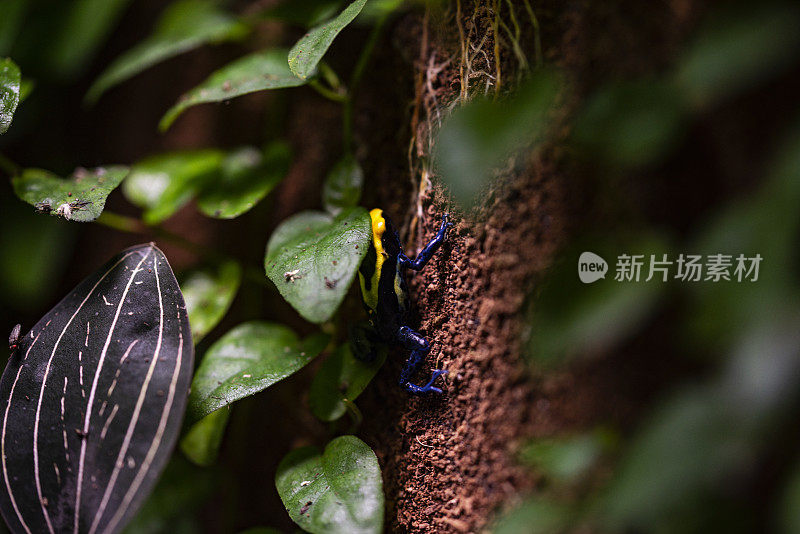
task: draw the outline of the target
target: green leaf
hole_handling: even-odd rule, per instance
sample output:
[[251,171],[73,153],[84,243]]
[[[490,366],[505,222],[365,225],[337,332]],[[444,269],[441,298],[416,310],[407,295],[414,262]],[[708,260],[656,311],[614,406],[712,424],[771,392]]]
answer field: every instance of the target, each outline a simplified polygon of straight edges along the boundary
[[649,81],[611,83],[592,95],[577,117],[573,138],[583,149],[590,151],[593,159],[601,159],[612,164],[624,166],[638,166],[655,162],[667,154],[682,137],[687,108],[686,103],[679,92],[671,85]]
[[268,243],[265,258],[265,267],[267,275],[277,287],[283,297],[307,320],[318,323],[328,320],[339,307],[367,250],[371,232],[370,217],[364,208],[348,208],[336,217],[320,212],[302,212],[286,220],[275,230]]
[[273,142],[263,153],[255,148],[247,147],[237,150],[228,155],[222,163],[219,178],[207,184],[197,199],[199,209],[205,214],[211,217],[226,219],[234,218],[248,211],[273,189],[285,176],[289,169],[291,154],[288,145],[283,142]]
[[238,290],[242,277],[241,269],[236,261],[229,261],[220,265],[215,269],[210,268],[193,271],[182,280],[181,286],[192,331],[195,345],[220,322],[229,308]]
[[343,28],[352,22],[361,11],[366,3],[366,0],[355,0],[336,17],[329,21],[312,29],[294,45],[289,53],[288,62],[292,72],[304,80],[314,74],[318,64],[336,37]]
[[800,464],[794,466],[789,472],[786,486],[783,491],[783,495],[780,500],[779,517],[783,533],[788,534],[800,532]]
[[283,325],[257,321],[241,324],[227,333],[209,348],[198,369],[193,380],[186,418],[193,424],[207,415],[242,398],[255,394],[298,371],[322,351],[328,340],[327,335],[315,334],[304,340],[299,340],[295,333]]
[[800,51],[800,6],[795,2],[757,2],[753,3],[735,3],[709,13],[708,21],[698,33],[698,37],[678,66],[674,80],[696,107],[703,107],[734,96],[759,84],[767,82],[793,65]]
[[224,158],[224,152],[217,150],[198,150],[192,151],[168,153],[150,157],[135,164],[123,185],[123,194],[134,204],[145,209],[143,219],[148,224],[160,223],[169,217],[190,200],[201,189],[205,182],[217,173]]
[[202,83],[182,96],[176,104],[165,113],[160,122],[159,129],[164,132],[184,110],[195,105],[205,103],[226,101],[239,96],[259,91],[300,86],[307,82],[297,77],[288,68],[286,62],[287,51],[282,49],[269,49],[245,56],[216,71]]
[[83,222],[93,221],[102,213],[107,197],[129,173],[129,168],[121,166],[114,166],[105,168],[100,167],[93,170],[77,169],[69,178],[65,180],[47,171],[39,169],[26,169],[22,175],[13,178],[13,187],[17,196],[33,206],[40,212],[61,216],[68,220]]
[[81,69],[91,57],[99,45],[101,45],[111,30],[116,24],[131,0],[78,0],[71,3],[67,16],[59,25],[58,31],[50,44],[51,51],[48,57],[52,69],[62,76],[69,75]]
[[188,459],[199,466],[209,466],[214,464],[218,456],[220,446],[226,428],[231,410],[227,407],[215,411],[204,417],[190,428],[180,442],[181,449]]
[[13,308],[21,312],[32,314],[37,313],[56,297],[55,291],[61,283],[64,270],[69,266],[73,254],[78,228],[74,225],[64,224],[53,218],[39,216],[24,203],[20,202],[11,194],[0,199],[0,210],[4,219],[15,223],[0,225],[0,250],[4,251],[0,256],[0,293],[5,303],[14,303]]
[[523,461],[539,469],[552,478],[561,481],[567,481],[579,477],[592,467],[605,449],[612,443],[615,437],[607,431],[598,430],[594,432],[570,437],[537,439],[530,443],[522,450],[521,457]]
[[168,464],[154,490],[139,512],[124,531],[124,534],[162,534],[166,532],[173,534],[192,534],[201,531],[196,519],[197,512],[212,496],[216,488],[213,474],[208,470],[198,469],[177,454]]
[[288,22],[305,28],[319,24],[332,17],[336,14],[343,2],[340,0],[289,0],[280,3],[269,8],[260,15],[265,18],[278,20]]
[[25,14],[31,3],[29,0],[3,0],[0,4],[0,56],[5,56],[9,53],[16,38]]
[[313,414],[323,421],[334,421],[346,413],[347,407],[346,403],[354,401],[368,385],[385,361],[387,352],[385,348],[379,351],[376,359],[372,362],[362,362],[354,357],[349,344],[345,343],[339,347],[320,367],[311,384],[309,394],[309,405]]
[[328,174],[323,190],[323,203],[327,211],[334,215],[338,215],[343,209],[353,207],[357,205],[361,197],[364,178],[362,169],[352,155],[348,154],[339,161]]
[[20,99],[20,91],[21,75],[20,70],[16,64],[9,58],[0,60],[0,134],[6,133],[11,125],[12,120]]
[[303,529],[312,533],[336,534],[377,533],[382,532],[384,500],[380,468],[376,456],[364,442],[354,436],[341,436],[331,441],[322,453],[315,447],[304,447],[290,452],[279,464],[276,479],[277,490],[291,518]]
[[35,82],[29,78],[21,79],[19,97],[19,103],[22,103],[31,93],[35,87]]
[[163,13],[152,35],[145,40],[116,59],[91,86],[86,97],[87,101],[94,102],[108,89],[133,76],[155,64],[208,43],[217,43],[240,38],[247,32],[247,27],[217,7],[214,2],[201,0],[181,0],[170,5]]
[[548,116],[553,109],[561,86],[560,77],[553,72],[538,71],[511,98],[499,101],[484,99],[474,101],[455,111],[445,122],[439,134],[434,156],[437,169],[459,202],[466,206],[473,204],[479,192],[493,177],[495,170],[518,151],[540,140],[550,124]]
[[578,510],[571,506],[537,497],[532,497],[504,515],[491,530],[494,534],[555,534],[567,531],[569,526],[575,522]]
[[[606,238],[584,239],[563,254],[563,264],[555,267],[541,286],[541,291],[535,300],[529,351],[537,365],[560,364],[576,356],[590,357],[610,348],[636,331],[655,312],[667,285],[656,271],[654,280],[645,282],[649,274],[645,262],[638,282],[615,280],[615,266],[618,254],[642,255],[643,261],[652,255],[659,261],[668,250],[663,240],[657,236],[644,235],[629,237],[619,236],[613,241]],[[596,253],[608,263],[608,271],[604,277],[590,284],[582,283],[578,276],[580,254],[585,251]]]

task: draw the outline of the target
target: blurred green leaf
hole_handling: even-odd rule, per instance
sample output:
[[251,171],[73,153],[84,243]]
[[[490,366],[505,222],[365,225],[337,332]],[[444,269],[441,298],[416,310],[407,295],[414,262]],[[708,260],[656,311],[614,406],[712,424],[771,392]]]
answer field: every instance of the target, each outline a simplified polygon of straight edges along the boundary
[[567,481],[581,476],[593,466],[603,452],[611,438],[607,432],[597,431],[595,432],[570,437],[537,439],[525,446],[521,453],[521,459],[526,463],[535,467],[557,481]]
[[[563,263],[554,266],[542,285],[541,292],[533,303],[534,310],[529,350],[536,363],[541,365],[558,364],[579,354],[595,354],[607,349],[624,339],[650,318],[667,286],[659,273],[654,272],[654,278],[647,283],[650,254],[660,261],[667,250],[662,240],[651,235],[619,240],[613,244],[606,239],[587,239],[565,252]],[[580,252],[594,251],[608,263],[608,271],[605,277],[590,284],[584,284],[578,277]],[[619,254],[637,255],[641,253],[643,265],[639,282],[615,281],[615,265]]]
[[800,532],[800,465],[797,465],[789,474],[788,481],[782,499],[780,513],[780,522],[783,534],[795,534]]
[[203,0],[181,0],[171,4],[163,13],[152,35],[116,59],[91,86],[86,96],[87,101],[94,102],[108,89],[133,76],[155,64],[208,43],[218,43],[243,37],[248,31],[246,26],[217,7],[214,2]]
[[226,101],[239,96],[259,91],[300,86],[308,82],[295,76],[289,69],[286,62],[287,51],[283,49],[269,49],[242,57],[216,71],[202,83],[183,95],[174,106],[167,111],[160,121],[159,129],[164,132],[184,110],[195,105],[206,103]]
[[539,71],[523,84],[513,96],[503,100],[478,99],[456,110],[446,120],[439,133],[434,156],[436,168],[458,201],[466,206],[473,204],[479,191],[491,180],[496,169],[507,159],[526,146],[541,140],[550,123],[548,116],[554,107],[558,93],[562,86],[561,79],[555,72]]
[[800,53],[800,5],[796,2],[741,2],[726,5],[708,14],[707,23],[698,30],[698,37],[678,65],[674,80],[696,107],[708,106],[747,90],[760,83],[766,82],[790,66]]
[[326,210],[334,216],[339,214],[343,209],[357,206],[361,196],[364,178],[362,170],[355,158],[350,153],[335,164],[326,179],[323,189],[323,204]]
[[123,192],[130,202],[146,210],[142,218],[148,224],[159,223],[171,216],[194,196],[210,178],[216,176],[224,158],[224,152],[217,150],[196,150],[163,154],[151,157],[136,163],[132,168],[130,174],[123,184]]
[[9,58],[0,60],[0,135],[7,132],[11,124],[12,120],[20,99],[20,91],[21,75],[20,70],[16,64]]
[[[708,283],[692,285],[690,289],[695,311],[687,324],[689,333],[702,345],[718,348],[728,348],[754,318],[771,317],[787,303],[799,298],[796,280],[797,264],[796,245],[800,229],[800,220],[796,215],[796,208],[800,201],[800,121],[795,120],[775,151],[766,182],[760,189],[739,200],[727,204],[699,231],[692,244],[692,250],[704,254],[730,254],[734,261],[741,253],[750,258],[759,254],[762,258],[757,282]],[[775,224],[775,220],[781,220],[783,224]]]
[[372,25],[376,23],[384,17],[405,5],[405,0],[372,0],[367,2],[362,11],[355,21],[356,24],[363,25]]
[[502,516],[491,530],[495,534],[554,534],[566,531],[568,527],[574,523],[577,511],[571,506],[536,497],[532,497],[522,503]]
[[323,362],[313,380],[309,392],[309,405],[312,413],[322,421],[333,421],[345,414],[347,410],[346,402],[353,402],[361,393],[371,381],[386,359],[387,350],[382,348],[373,362],[362,362],[354,357],[349,344],[345,343],[337,348],[335,352]]
[[118,21],[131,0],[77,0],[71,3],[66,18],[60,23],[58,32],[50,44],[51,53],[48,57],[52,69],[62,76],[67,76],[73,74],[83,67],[106,38]]
[[285,0],[277,5],[271,7],[261,14],[266,18],[280,20],[301,26],[305,28],[319,24],[331,18],[336,14],[343,2],[342,0]]
[[655,524],[666,526],[673,519],[679,522],[693,516],[699,516],[709,503],[709,492],[725,474],[735,472],[751,460],[743,429],[738,423],[735,414],[730,413],[716,390],[707,388],[679,391],[656,413],[632,444],[602,502],[602,515],[611,528],[648,528]]
[[193,271],[185,277],[180,285],[184,298],[189,319],[194,343],[196,344],[219,323],[229,308],[239,288],[242,274],[241,269],[236,261],[228,261],[219,265],[215,269],[207,268]]
[[199,195],[197,201],[199,209],[208,216],[223,219],[235,218],[251,209],[279,183],[283,180],[289,168],[291,157],[289,146],[285,142],[279,141],[271,144],[262,152],[250,146],[232,152],[223,160],[219,177],[205,186]]
[[19,97],[19,103],[22,103],[28,97],[35,87],[35,82],[30,79],[25,79],[21,79]]
[[28,0],[3,0],[0,4],[0,56],[5,56],[11,52],[11,48],[19,31],[22,22],[31,2]]
[[213,465],[216,461],[230,414],[230,407],[223,407],[207,415],[191,426],[180,442],[180,448],[189,460],[198,465],[203,466]]
[[315,534],[337,534],[378,533],[382,532],[384,510],[384,499],[381,474],[377,458],[370,448],[362,441],[354,436],[342,436],[330,441],[322,453],[315,447],[304,447],[290,452],[279,464],[276,479],[278,492],[292,520],[305,530]]
[[283,325],[257,321],[241,324],[227,333],[209,348],[198,368],[193,379],[187,410],[187,418],[192,424],[214,411],[240,399],[257,393],[298,371],[320,353],[328,341],[328,336],[320,334],[313,335],[303,341],[299,340],[295,333]]
[[265,267],[267,275],[277,287],[283,297],[307,320],[317,323],[327,321],[339,307],[367,250],[371,232],[370,217],[364,208],[348,208],[335,218],[326,213],[309,211],[296,214],[285,221],[275,230],[268,243],[265,258]]
[[616,82],[602,88],[591,96],[577,117],[574,132],[574,140],[594,157],[615,165],[626,166],[638,166],[655,162],[667,154],[681,137],[686,116],[686,105],[681,96],[672,86],[656,81]]
[[314,74],[318,64],[340,31],[349,24],[361,12],[367,0],[355,0],[342,11],[339,15],[327,22],[312,29],[293,46],[288,56],[288,63],[292,72],[300,78],[305,79]]
[[13,187],[17,196],[36,208],[40,212],[63,217],[68,220],[83,222],[93,221],[102,213],[107,197],[129,173],[129,168],[121,166],[112,166],[105,168],[99,167],[93,170],[78,169],[66,180],[44,170],[36,169],[25,169],[21,176],[13,177]]
[[241,532],[238,534],[283,534],[282,532],[276,529],[269,527],[254,527]]
[[209,471],[198,469],[176,454],[167,466],[153,492],[125,530],[124,534],[162,534],[166,532],[173,534],[193,534],[199,531],[199,526],[195,517],[196,511],[208,502],[215,489],[214,478]]
[[36,215],[28,206],[10,196],[0,200],[0,209],[5,219],[15,224],[0,224],[0,250],[4,251],[0,256],[0,293],[7,304],[13,303],[14,309],[26,312],[37,312],[54,297],[54,291],[61,281],[61,274],[72,258],[77,228],[73,225],[64,224],[57,220]]

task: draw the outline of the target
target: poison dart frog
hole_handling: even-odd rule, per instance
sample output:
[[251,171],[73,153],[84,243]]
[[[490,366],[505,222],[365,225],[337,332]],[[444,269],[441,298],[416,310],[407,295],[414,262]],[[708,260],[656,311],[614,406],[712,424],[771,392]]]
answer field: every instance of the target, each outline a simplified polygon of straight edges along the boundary
[[420,386],[411,383],[411,378],[419,369],[430,349],[430,344],[424,337],[407,325],[410,309],[410,300],[403,272],[406,267],[419,272],[427,263],[445,240],[447,229],[452,226],[445,213],[438,231],[413,261],[403,253],[398,233],[388,218],[384,216],[381,208],[370,211],[372,235],[366,256],[359,269],[359,278],[362,297],[369,319],[369,326],[361,325],[352,331],[351,344],[355,357],[365,361],[375,360],[375,343],[399,344],[412,351],[401,373],[399,383],[405,390],[413,394],[441,393],[441,389],[432,385],[438,376],[446,374],[447,370],[435,370],[432,377],[426,385]]

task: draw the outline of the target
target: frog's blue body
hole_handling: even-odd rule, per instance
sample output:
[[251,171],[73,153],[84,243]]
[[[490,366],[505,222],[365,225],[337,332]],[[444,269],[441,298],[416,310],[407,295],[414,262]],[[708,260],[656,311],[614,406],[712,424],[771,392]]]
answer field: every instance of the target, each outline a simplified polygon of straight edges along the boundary
[[372,223],[372,236],[367,254],[359,270],[359,278],[362,296],[369,318],[370,328],[356,333],[353,340],[354,354],[362,360],[369,360],[375,357],[373,343],[378,342],[399,344],[409,349],[411,353],[400,376],[400,385],[414,395],[431,392],[441,393],[440,389],[431,385],[439,375],[446,374],[446,370],[435,370],[429,382],[423,386],[412,384],[410,380],[419,368],[431,347],[426,339],[407,325],[410,308],[410,301],[403,271],[407,268],[418,271],[424,267],[445,239],[447,229],[452,225],[445,214],[437,234],[423,249],[415,260],[411,260],[403,253],[399,237],[392,223],[384,217],[381,209],[375,209],[370,212]]

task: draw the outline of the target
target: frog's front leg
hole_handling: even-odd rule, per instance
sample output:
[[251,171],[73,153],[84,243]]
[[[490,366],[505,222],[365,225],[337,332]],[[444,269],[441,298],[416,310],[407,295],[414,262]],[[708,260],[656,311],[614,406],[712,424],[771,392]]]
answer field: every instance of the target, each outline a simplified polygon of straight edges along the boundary
[[441,393],[441,389],[431,386],[437,377],[448,372],[445,370],[434,370],[432,377],[426,385],[422,386],[418,386],[410,382],[411,378],[418,370],[430,349],[430,345],[426,339],[418,333],[406,326],[401,326],[398,331],[398,340],[403,346],[412,351],[401,373],[399,383],[403,387],[409,392],[415,394],[421,394],[430,392]]
[[428,243],[418,255],[415,260],[410,260],[404,253],[400,252],[398,256],[398,262],[401,266],[409,268],[415,271],[421,270],[427,263],[445,240],[447,229],[453,225],[449,221],[449,217],[446,212],[442,218],[442,222],[437,233]]

